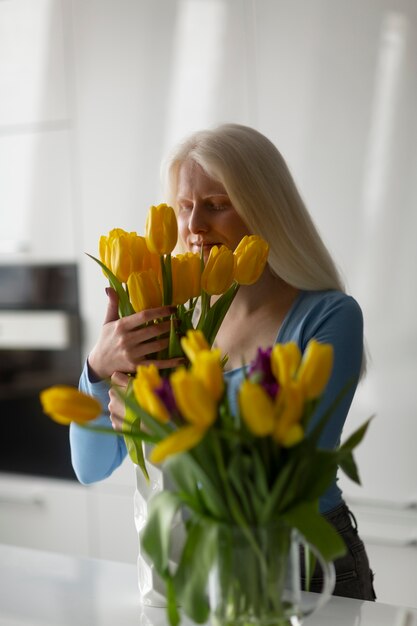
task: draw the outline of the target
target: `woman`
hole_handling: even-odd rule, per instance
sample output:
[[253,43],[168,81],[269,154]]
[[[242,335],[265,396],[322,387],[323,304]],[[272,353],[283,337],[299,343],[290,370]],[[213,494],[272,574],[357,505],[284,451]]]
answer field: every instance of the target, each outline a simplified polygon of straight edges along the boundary
[[[338,406],[322,436],[321,444],[328,448],[336,448],[359,379],[364,370],[362,313],[356,301],[346,294],[336,268],[305,207],[283,158],[273,144],[259,132],[244,126],[229,124],[216,129],[195,133],[174,151],[167,163],[167,200],[177,211],[180,237],[185,248],[196,253],[202,246],[206,259],[212,246],[224,244],[233,250],[245,234],[261,235],[271,245],[268,264],[258,283],[241,287],[216,337],[216,344],[228,357],[226,374],[231,405],[236,411],[236,391],[243,377],[242,362],[253,360],[259,347],[265,348],[276,342],[296,341],[303,353],[310,338],[332,344],[334,348],[334,367],[325,395],[313,420],[314,424],[350,379],[356,381]],[[102,379],[111,376],[114,383],[125,386],[127,375],[151,354],[167,345],[167,339],[155,339],[168,330],[168,321],[138,331],[137,326],[143,322],[170,315],[169,307],[145,311],[121,320],[117,320],[117,302],[111,290],[107,315],[99,340],[89,356],[81,381],[81,389],[105,399],[109,390]],[[375,599],[367,556],[335,480],[320,500],[320,511],[342,534],[348,547],[348,554],[336,562],[336,583],[334,594],[370,600]],[[71,426],[71,441],[74,469],[82,482],[91,482],[109,476],[127,454],[122,438],[104,438]],[[98,419],[111,420],[115,428],[124,413],[117,396],[112,390],[110,394],[109,414]],[[161,367],[176,367],[180,361],[173,360],[156,363]]]

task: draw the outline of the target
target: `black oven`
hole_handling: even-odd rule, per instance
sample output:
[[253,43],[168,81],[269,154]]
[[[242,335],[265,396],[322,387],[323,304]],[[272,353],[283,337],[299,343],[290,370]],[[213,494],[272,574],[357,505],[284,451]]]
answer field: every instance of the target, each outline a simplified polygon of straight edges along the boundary
[[55,423],[43,414],[39,400],[39,391],[54,384],[77,385],[81,367],[81,327],[79,307],[77,265],[73,264],[23,265],[9,265],[0,265],[0,415],[1,423],[0,446],[0,471],[5,472],[48,477],[74,479],[70,458],[68,428]]

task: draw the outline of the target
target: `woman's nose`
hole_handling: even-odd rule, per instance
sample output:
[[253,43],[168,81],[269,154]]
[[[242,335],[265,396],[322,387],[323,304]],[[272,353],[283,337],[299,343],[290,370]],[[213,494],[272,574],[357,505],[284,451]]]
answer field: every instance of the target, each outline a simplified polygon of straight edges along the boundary
[[205,232],[208,230],[208,225],[204,209],[205,208],[198,203],[195,203],[190,213],[188,225],[189,231],[194,233]]

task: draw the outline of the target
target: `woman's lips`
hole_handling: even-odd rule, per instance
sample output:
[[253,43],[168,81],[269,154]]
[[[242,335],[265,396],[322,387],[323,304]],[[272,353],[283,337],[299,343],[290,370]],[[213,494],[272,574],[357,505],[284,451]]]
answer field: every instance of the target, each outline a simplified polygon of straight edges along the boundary
[[192,252],[196,253],[200,253],[202,246],[204,255],[209,254],[210,251],[213,246],[219,246],[222,244],[216,243],[204,243],[200,244],[192,244],[191,248]]

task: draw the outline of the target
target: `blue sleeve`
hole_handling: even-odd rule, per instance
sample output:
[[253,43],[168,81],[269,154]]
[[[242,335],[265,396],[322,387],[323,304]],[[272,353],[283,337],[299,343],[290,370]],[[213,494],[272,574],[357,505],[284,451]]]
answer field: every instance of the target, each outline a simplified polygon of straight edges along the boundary
[[304,330],[301,347],[303,352],[309,339],[313,338],[320,342],[332,344],[334,349],[334,363],[332,373],[324,395],[310,423],[310,428],[314,427],[344,387],[349,384],[349,388],[343,396],[321,436],[320,445],[325,448],[332,449],[339,445],[342,431],[359,380],[363,355],[363,319],[362,312],[357,302],[352,297],[346,296],[345,297],[325,302],[321,305],[321,310],[315,311],[315,315],[311,317]]
[[[78,480],[85,485],[102,480],[110,476],[115,469],[120,466],[127,453],[126,447],[123,437],[97,433],[86,430],[73,422],[70,426],[70,441],[72,465]],[[108,393],[109,387],[105,381],[91,382],[88,375],[88,365],[86,361],[79,383],[79,390],[96,398],[103,405],[103,412],[91,425],[111,427],[111,423],[107,407],[109,400]]]

